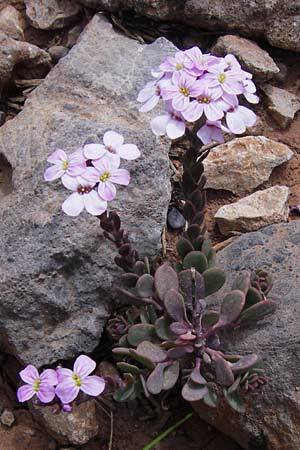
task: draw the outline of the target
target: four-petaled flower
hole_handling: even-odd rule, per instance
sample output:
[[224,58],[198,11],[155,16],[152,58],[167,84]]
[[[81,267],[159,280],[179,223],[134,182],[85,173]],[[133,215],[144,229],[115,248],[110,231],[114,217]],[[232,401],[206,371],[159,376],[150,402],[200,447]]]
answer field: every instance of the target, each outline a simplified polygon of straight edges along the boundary
[[186,109],[189,104],[191,97],[196,97],[198,89],[197,83],[194,78],[184,73],[175,72],[172,77],[172,84],[165,87],[164,86],[161,93],[163,100],[172,100],[172,107],[178,111],[182,111]]
[[28,365],[25,369],[20,372],[20,377],[26,384],[20,387],[17,392],[17,397],[20,402],[24,402],[29,400],[36,395],[39,400],[43,403],[50,403],[54,399],[55,395],[55,388],[53,387],[57,385],[57,375],[55,370],[49,369],[44,370],[39,376],[38,370],[32,365]]
[[84,355],[80,355],[76,360],[72,370],[64,368],[59,368],[60,378],[60,382],[56,388],[55,392],[56,394],[63,404],[68,404],[75,400],[79,393],[81,391],[87,395],[96,397],[102,393],[105,387],[105,381],[100,377],[95,375],[90,377],[90,374],[96,369],[96,363],[90,358]]
[[44,173],[44,177],[45,181],[52,181],[62,177],[66,174],[70,176],[77,176],[81,174],[85,171],[86,167],[86,161],[83,155],[81,149],[75,152],[68,155],[62,149],[57,149],[47,158],[47,162],[54,164],[46,169]]

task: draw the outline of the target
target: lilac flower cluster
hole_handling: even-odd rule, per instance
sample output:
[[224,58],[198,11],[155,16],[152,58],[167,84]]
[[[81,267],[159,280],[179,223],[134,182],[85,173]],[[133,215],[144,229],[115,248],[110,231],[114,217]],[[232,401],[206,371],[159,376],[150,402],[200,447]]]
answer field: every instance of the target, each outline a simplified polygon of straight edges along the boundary
[[80,355],[76,360],[72,370],[58,366],[56,370],[50,369],[46,369],[40,375],[36,368],[32,365],[28,365],[25,369],[20,372],[20,377],[26,384],[20,387],[17,392],[17,397],[20,402],[25,402],[36,396],[40,403],[46,404],[59,402],[64,411],[69,412],[72,410],[71,404],[78,396],[81,391],[88,396],[96,397],[104,391],[105,385],[104,379],[95,375],[89,375],[96,369],[96,364],[92,359],[84,355]]
[[150,82],[140,91],[137,100],[144,104],[140,107],[139,112],[147,112],[156,106],[162,98],[167,112],[154,118],[151,122],[152,131],[157,135],[166,135],[173,140],[185,135],[186,122],[195,123],[200,119],[204,122],[197,132],[198,138],[205,144],[215,141],[224,143],[223,132],[228,133],[241,134],[245,132],[247,127],[253,126],[256,120],[256,115],[252,110],[239,104],[238,96],[242,94],[249,103],[258,103],[259,99],[255,93],[256,88],[252,80],[252,74],[243,70],[234,55],[229,54],[224,57],[217,57],[210,54],[203,54],[197,46],[185,51],[178,51],[174,57],[168,57],[152,74],[155,80]]
[[67,155],[64,150],[56,149],[46,160],[53,165],[48,167],[44,174],[45,181],[52,181],[61,178],[62,184],[73,193],[62,203],[62,208],[65,213],[70,216],[77,216],[85,209],[89,213],[96,216],[100,215],[107,210],[108,202],[114,199],[116,195],[116,189],[115,184],[127,186],[130,181],[130,175],[127,170],[119,168],[121,159],[134,160],[140,156],[140,152],[136,145],[132,144],[124,144],[124,140],[123,136],[113,131],[107,131],[103,137],[103,144],[94,143],[85,145],[74,153]]

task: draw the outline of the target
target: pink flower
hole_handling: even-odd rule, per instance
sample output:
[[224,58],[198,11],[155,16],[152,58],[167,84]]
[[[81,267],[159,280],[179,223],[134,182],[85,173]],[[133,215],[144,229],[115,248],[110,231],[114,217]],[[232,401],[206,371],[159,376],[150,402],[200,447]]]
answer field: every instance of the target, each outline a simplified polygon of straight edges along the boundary
[[164,79],[160,81],[154,81],[148,82],[144,88],[140,92],[137,99],[138,102],[144,103],[139,109],[140,112],[147,112],[154,108],[158,103],[161,98],[161,90],[164,86],[168,86],[170,84],[170,80]]
[[172,80],[172,84],[168,86],[163,88],[161,93],[163,100],[172,100],[172,107],[177,111],[182,111],[186,109],[189,104],[191,97],[196,97],[198,90],[197,81],[192,77],[183,73],[177,73],[177,72],[173,74]]
[[101,198],[99,196],[98,192],[94,188],[95,183],[90,182],[85,179],[81,177],[70,177],[66,175],[62,181],[65,187],[73,191],[73,193],[66,199],[62,205],[62,210],[68,215],[73,217],[77,216],[85,209],[91,214],[97,216],[101,214],[106,211],[107,207],[107,202]]
[[69,369],[63,368],[60,369],[60,373],[63,378],[62,379],[57,386],[55,392],[56,394],[64,405],[71,403],[78,395],[80,391],[81,391],[90,396],[96,397],[102,393],[105,387],[105,382],[100,376],[89,376],[96,369],[96,363],[90,358],[84,355],[80,355],[76,360],[73,367],[73,371]]
[[102,158],[104,155],[111,156],[115,161],[116,166],[118,167],[120,163],[120,158],[128,160],[134,160],[140,156],[140,152],[137,146],[133,144],[124,144],[124,137],[121,135],[113,131],[107,131],[103,137],[103,141],[104,145],[100,144],[88,144],[84,146],[83,151],[84,155],[87,159],[96,160]]
[[67,174],[70,176],[77,176],[83,173],[86,168],[86,161],[83,155],[81,150],[76,151],[68,156],[63,150],[57,149],[47,158],[47,162],[54,164],[45,170],[44,177],[45,181],[52,181],[61,177],[65,174]]
[[181,73],[185,71],[187,70],[185,69],[191,69],[193,65],[193,63],[189,57],[188,59],[188,57],[184,51],[179,51],[177,52],[176,52],[174,57],[170,56],[166,58],[166,59],[159,67],[160,70],[164,72],[169,72],[173,73],[174,72]]
[[124,169],[115,168],[109,158],[105,157],[98,160],[93,161],[94,167],[88,167],[83,175],[88,181],[94,185],[98,182],[98,193],[101,198],[107,201],[110,201],[114,199],[116,195],[116,189],[113,183],[127,186],[130,181],[130,175],[128,171]]
[[226,63],[227,69],[233,69],[239,73],[241,77],[241,79],[252,79],[253,75],[249,72],[247,72],[242,69],[240,64],[235,56],[231,54],[227,54],[223,59],[224,62]]
[[226,70],[224,63],[219,63],[221,64],[211,66],[208,70],[209,72],[204,75],[203,80],[210,87],[214,88],[218,93],[221,96],[224,91],[229,94],[238,95],[243,92],[243,77],[240,71],[234,69],[230,70]]
[[215,121],[221,119],[224,114],[224,110],[227,106],[219,95],[217,91],[206,86],[205,84],[199,83],[199,89],[197,93],[196,99],[189,103],[188,107],[182,112],[183,117],[190,122],[194,122],[198,120],[202,115],[204,113],[207,119],[211,121]]
[[217,64],[220,62],[220,58],[213,56],[209,54],[203,54],[199,48],[195,46],[185,51],[185,55],[193,62],[193,66],[192,68],[187,70],[188,73],[195,76],[200,76],[206,71],[207,71],[210,66]]
[[229,133],[231,131],[225,127],[221,124],[221,121],[217,121],[211,122],[212,121],[208,121],[198,130],[197,134],[198,138],[202,141],[204,145],[208,144],[214,141],[221,143],[224,143],[224,139],[222,131],[225,132]]
[[256,90],[256,87],[252,80],[246,79],[243,84],[244,88],[243,94],[249,103],[257,104],[259,101],[259,97],[255,94]]
[[242,106],[237,103],[234,107],[230,108],[226,114],[226,123],[230,131],[235,134],[241,134],[245,132],[247,127],[250,127],[254,125],[256,121],[256,116],[254,112],[248,108]]
[[26,384],[20,387],[17,392],[17,395],[19,402],[24,402],[29,400],[36,395],[42,403],[49,403],[54,399],[55,395],[55,389],[54,387],[57,383],[57,376],[55,370],[49,369],[44,370],[39,376],[38,370],[32,365],[28,365],[25,369],[20,372],[20,377]]
[[186,127],[185,121],[181,113],[174,111],[167,103],[167,110],[165,114],[160,115],[153,118],[150,125],[153,133],[158,136],[162,136],[166,134],[171,139],[176,139],[184,135]]

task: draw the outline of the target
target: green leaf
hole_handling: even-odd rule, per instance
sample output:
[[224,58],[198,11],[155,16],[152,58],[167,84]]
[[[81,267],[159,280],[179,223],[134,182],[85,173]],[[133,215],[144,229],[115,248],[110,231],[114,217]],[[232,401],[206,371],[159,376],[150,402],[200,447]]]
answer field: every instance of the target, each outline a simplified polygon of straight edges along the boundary
[[216,311],[211,310],[207,310],[202,317],[202,325],[204,329],[207,329],[214,325],[218,322],[219,318],[219,313]]
[[[133,359],[141,364],[145,367],[152,370],[153,368],[154,370],[155,364],[150,359],[140,354],[135,350],[133,349],[129,349],[129,354]],[[113,353],[115,353],[114,351],[113,349]]]
[[250,286],[247,292],[246,298],[245,309],[250,307],[254,305],[259,302],[263,301],[263,297],[261,293],[255,288],[251,286]]
[[155,340],[156,336],[155,326],[150,324],[143,323],[141,324],[137,324],[130,327],[128,332],[127,339],[130,345],[135,347],[139,345],[141,342],[146,341],[150,341]]
[[176,247],[177,251],[181,258],[183,258],[190,252],[194,250],[194,248],[190,241],[184,238],[182,238],[177,242]]
[[224,285],[226,278],[225,272],[219,269],[215,268],[206,269],[203,273],[205,288],[205,295],[208,296],[218,291]]
[[172,322],[169,318],[161,317],[155,322],[155,327],[157,335],[163,340],[172,340],[176,339],[177,336],[173,333],[172,332],[169,327]]
[[135,389],[134,384],[130,384],[120,388],[114,393],[114,400],[118,402],[125,402],[129,400],[130,398],[134,393]]
[[140,370],[137,366],[127,363],[123,362],[119,362],[118,361],[117,366],[122,372],[124,372],[132,374],[140,374],[141,372],[141,368]]
[[202,252],[198,251],[193,251],[186,255],[183,261],[183,265],[186,269],[194,267],[199,273],[203,273],[208,267],[208,264],[206,256]]
[[147,274],[143,274],[138,280],[136,284],[136,289],[139,296],[143,298],[147,298],[152,297],[154,288],[154,279],[151,275]]
[[239,290],[243,292],[246,295],[250,286],[250,281],[251,273],[249,272],[244,272],[238,276],[235,280],[232,286],[232,290]]
[[217,394],[209,389],[208,388],[208,393],[204,396],[202,400],[207,406],[212,407],[214,408],[218,406],[219,400]]
[[139,278],[138,275],[137,275],[133,273],[124,273],[126,274],[122,274],[121,279],[122,282],[125,287],[135,287],[136,284]]
[[272,300],[267,300],[257,303],[244,311],[241,315],[241,323],[253,323],[264,319],[268,316],[274,313],[276,309],[276,303]]
[[235,391],[231,393],[230,393],[225,389],[223,390],[225,398],[230,406],[236,411],[240,413],[244,413],[245,411],[245,405],[242,399],[239,394]]
[[245,303],[245,295],[242,291],[236,290],[232,291],[226,295],[221,306],[220,321],[223,325],[227,325],[233,323],[240,315]]

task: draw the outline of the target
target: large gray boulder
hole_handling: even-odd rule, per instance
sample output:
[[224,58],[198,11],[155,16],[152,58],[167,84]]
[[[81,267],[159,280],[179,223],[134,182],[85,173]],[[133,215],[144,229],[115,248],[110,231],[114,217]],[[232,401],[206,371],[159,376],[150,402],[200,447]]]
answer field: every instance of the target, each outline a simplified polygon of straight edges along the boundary
[[224,291],[228,289],[239,272],[246,269],[264,268],[272,273],[274,280],[274,287],[269,295],[277,298],[278,308],[275,314],[255,327],[228,333],[225,340],[232,343],[228,348],[238,354],[256,353],[262,357],[262,363],[269,383],[255,394],[245,394],[246,414],[237,414],[223,402],[217,410],[206,407],[201,403],[194,405],[201,417],[234,439],[246,450],[295,450],[300,448],[300,393],[299,389],[300,383],[299,373],[300,369],[300,340],[299,331],[300,309],[300,279],[299,275],[300,265],[299,255],[300,233],[300,221],[293,221],[288,224],[272,225],[265,228],[260,231],[247,234],[239,238],[232,244],[218,253],[218,265],[226,270],[229,275]]
[[116,252],[114,246],[104,239],[97,219],[87,214],[74,218],[63,215],[59,206],[69,193],[59,182],[47,184],[42,180],[48,154],[58,147],[71,151],[88,142],[97,142],[108,128],[124,134],[127,143],[137,143],[142,153],[141,158],[126,165],[132,175],[132,182],[127,189],[120,188],[116,199],[110,206],[120,213],[124,224],[141,254],[154,255],[160,246],[161,233],[165,222],[170,193],[168,151],[169,143],[154,136],[149,127],[149,118],[138,113],[136,99],[137,93],[149,79],[151,68],[157,66],[175,47],[163,38],[148,46],[144,46],[114,31],[111,25],[101,16],[95,16],[82,35],[78,44],[62,59],[30,97],[23,110],[15,119],[8,122],[0,129],[0,200],[1,204],[0,265],[0,324],[2,335],[2,345],[6,344],[23,361],[39,365],[93,350],[98,342],[113,299],[111,286],[120,273],[112,263]]
[[278,47],[296,51],[300,50],[299,30],[300,22],[300,0],[287,1],[277,0],[261,0],[257,1],[237,0],[226,1],[222,0],[188,0],[182,1],[174,0],[78,0],[82,4],[91,8],[116,12],[122,10],[134,10],[138,13],[156,19],[178,21],[192,26],[206,29],[229,30],[237,31],[246,36],[266,37],[270,44]]

